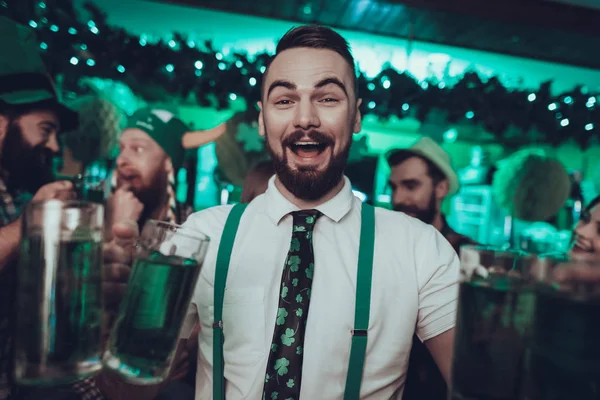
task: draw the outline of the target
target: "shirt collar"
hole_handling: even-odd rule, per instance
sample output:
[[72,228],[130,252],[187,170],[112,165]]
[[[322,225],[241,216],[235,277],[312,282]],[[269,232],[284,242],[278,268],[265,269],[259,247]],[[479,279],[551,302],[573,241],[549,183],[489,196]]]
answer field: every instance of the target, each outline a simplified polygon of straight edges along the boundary
[[[344,184],[341,190],[331,199],[314,208],[335,222],[339,222],[351,209],[354,196],[352,190],[350,180],[344,176]],[[299,211],[298,207],[285,198],[277,188],[275,184],[275,175],[269,181],[267,190],[265,193],[265,211],[276,226],[285,216],[294,211]]]

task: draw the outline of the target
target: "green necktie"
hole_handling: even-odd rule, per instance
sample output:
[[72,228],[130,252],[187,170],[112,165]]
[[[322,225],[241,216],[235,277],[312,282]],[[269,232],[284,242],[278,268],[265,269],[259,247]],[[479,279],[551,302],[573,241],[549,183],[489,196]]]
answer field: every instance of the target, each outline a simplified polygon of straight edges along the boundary
[[290,247],[283,270],[276,323],[266,373],[263,395],[263,400],[298,400],[300,395],[301,377],[303,357],[303,344],[310,299],[310,295],[314,270],[314,257],[312,241],[313,229],[317,220],[322,214],[316,210],[304,210],[291,213],[293,217],[293,227]]

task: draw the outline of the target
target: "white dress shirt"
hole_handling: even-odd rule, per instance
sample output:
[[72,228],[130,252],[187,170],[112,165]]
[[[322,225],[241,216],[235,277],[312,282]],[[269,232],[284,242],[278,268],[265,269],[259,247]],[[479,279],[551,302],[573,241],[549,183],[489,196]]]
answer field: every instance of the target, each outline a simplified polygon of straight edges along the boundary
[[[459,264],[454,250],[436,229],[402,213],[377,208],[370,320],[361,399],[377,400],[401,397],[414,332],[424,342],[454,327],[458,289]],[[292,229],[292,217],[288,213],[299,210],[279,192],[272,177],[267,192],[250,203],[242,217],[232,253],[224,300],[223,318],[226,395],[227,400],[261,400],[267,362],[276,320],[282,271],[289,248]],[[362,202],[352,194],[350,182],[346,177],[344,187],[334,198],[316,207],[323,215],[317,222],[313,234],[315,266],[305,338],[301,390],[301,400],[316,400],[342,399],[347,375],[355,306],[355,297]],[[198,368],[196,380],[196,400],[212,399],[212,371],[215,263],[219,244],[225,223],[232,206],[219,206],[193,214],[185,224],[207,234],[211,241],[199,279],[186,325],[195,319],[200,321]]]

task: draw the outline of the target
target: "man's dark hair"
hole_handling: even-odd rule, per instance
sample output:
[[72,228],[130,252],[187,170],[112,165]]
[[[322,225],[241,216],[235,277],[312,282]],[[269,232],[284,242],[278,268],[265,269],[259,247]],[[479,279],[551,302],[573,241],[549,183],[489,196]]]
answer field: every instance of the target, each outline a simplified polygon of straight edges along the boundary
[[398,149],[390,152],[387,157],[388,164],[392,168],[401,164],[411,158],[417,158],[425,162],[427,166],[428,170],[428,174],[431,178],[434,185],[435,185],[444,180],[447,179],[446,175],[431,161],[425,157],[406,149]]
[[[351,52],[350,46],[346,39],[332,29],[327,27],[316,25],[307,25],[290,29],[279,41],[277,46],[275,55],[271,59],[270,63],[283,51],[296,48],[324,49],[334,51],[343,57],[347,62],[351,68],[354,79],[354,92],[358,97],[358,89],[356,71],[354,59]],[[263,82],[268,70],[268,68],[263,77]]]

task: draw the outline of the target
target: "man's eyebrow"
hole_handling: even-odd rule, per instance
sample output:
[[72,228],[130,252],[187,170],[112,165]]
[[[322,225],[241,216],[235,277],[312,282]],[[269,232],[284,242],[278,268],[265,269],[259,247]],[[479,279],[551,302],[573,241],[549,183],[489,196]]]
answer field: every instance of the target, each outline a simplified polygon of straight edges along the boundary
[[411,184],[418,184],[422,182],[418,179],[414,178],[408,178],[400,181],[400,183],[404,185]]
[[267,94],[267,98],[276,87],[282,87],[291,90],[296,90],[297,86],[293,83],[289,81],[285,80],[276,80],[270,84]]
[[57,124],[52,121],[48,120],[43,120],[37,125],[40,126],[44,125],[52,129],[57,130],[58,127]]
[[348,96],[348,95],[345,84],[337,78],[333,77],[327,77],[329,78],[325,78],[318,82],[315,86],[315,88],[321,88],[323,87],[331,84],[336,85],[341,88],[346,96]]

